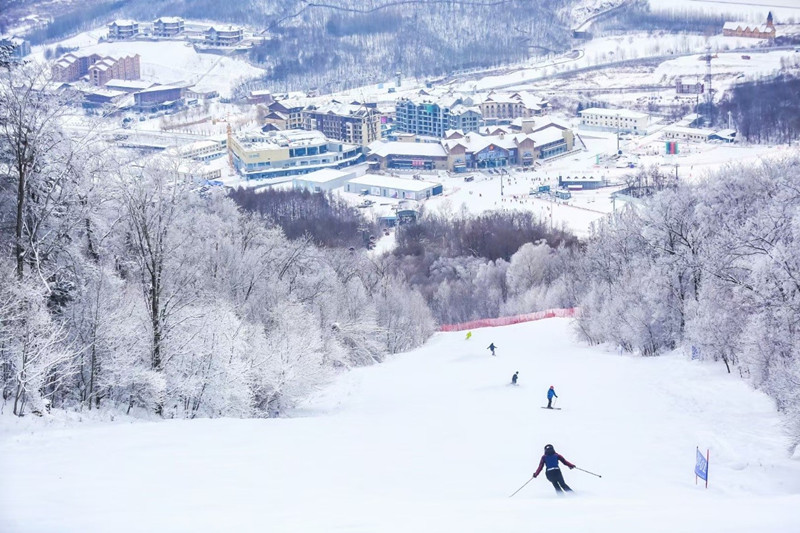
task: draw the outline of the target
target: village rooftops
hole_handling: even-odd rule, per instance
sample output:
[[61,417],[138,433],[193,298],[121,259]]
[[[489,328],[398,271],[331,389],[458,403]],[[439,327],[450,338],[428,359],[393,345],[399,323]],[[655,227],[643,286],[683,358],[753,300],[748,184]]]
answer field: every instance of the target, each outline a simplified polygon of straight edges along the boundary
[[382,157],[390,155],[420,156],[435,157],[447,157],[447,154],[444,147],[439,143],[394,142],[377,141],[369,145],[370,153]]
[[153,22],[160,22],[166,24],[176,24],[184,21],[185,20],[179,17],[161,17],[154,20],[156,21]]
[[156,84],[152,82],[141,80],[132,80],[110,79],[105,85],[105,87],[110,88],[126,90],[132,90],[141,91],[152,87]]
[[562,129],[556,126],[549,126],[539,130],[535,131],[527,136],[534,141],[536,146],[541,146],[556,142],[562,141],[564,138],[564,134]]
[[683,134],[688,135],[703,135],[707,136],[713,134],[714,130],[702,128],[693,128],[681,125],[671,125],[664,128],[665,131]]
[[259,130],[234,135],[235,139],[245,148],[267,149],[290,148],[296,148],[308,146],[316,146],[328,143],[328,140],[324,134],[317,130],[289,130],[262,132]]
[[745,22],[725,22],[723,26],[723,30],[736,31],[740,29],[744,31],[757,31],[763,33],[767,33],[774,32],[776,28],[768,26],[765,24],[756,24]]
[[314,109],[317,113],[330,114],[341,116],[353,116],[366,114],[371,110],[363,105],[357,105],[338,102],[330,102],[326,104],[318,106]]
[[323,184],[342,179],[349,175],[353,175],[353,172],[343,172],[343,171],[331,168],[325,168],[301,176],[297,179],[301,179],[306,182]]
[[[442,108],[451,108],[456,105],[463,102],[462,98],[451,95],[444,95],[439,97],[427,95],[412,97],[405,97],[398,100],[398,102],[407,101],[416,106],[432,105],[436,105]],[[467,103],[472,102],[469,99]]]
[[125,19],[118,19],[109,24],[109,26],[112,25],[121,26],[119,27],[126,26],[132,26],[138,24],[137,21],[133,20]]
[[81,92],[85,94],[90,94],[102,96],[110,98],[116,98],[124,96],[128,94],[127,92],[105,88],[103,88],[92,86],[87,87],[78,89]]
[[216,149],[223,150],[224,148],[220,142],[212,140],[202,140],[191,143],[170,148],[166,152],[179,155],[184,155],[203,150],[214,150]]
[[618,109],[596,108],[590,108],[580,111],[580,115],[599,115],[623,118],[638,119],[648,118],[647,113],[643,113],[626,109]]
[[175,83],[177,84],[161,85],[155,85],[142,90],[138,92],[138,94],[151,93],[159,92],[172,89],[184,89],[189,86],[186,84]]

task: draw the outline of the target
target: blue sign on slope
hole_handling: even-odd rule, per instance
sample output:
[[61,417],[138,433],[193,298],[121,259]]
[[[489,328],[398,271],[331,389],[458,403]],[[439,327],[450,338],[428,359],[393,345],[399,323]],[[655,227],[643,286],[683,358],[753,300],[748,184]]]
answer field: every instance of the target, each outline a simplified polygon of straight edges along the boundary
[[698,447],[696,451],[696,459],[695,474],[700,478],[707,482],[708,480],[708,462],[705,456],[700,452]]

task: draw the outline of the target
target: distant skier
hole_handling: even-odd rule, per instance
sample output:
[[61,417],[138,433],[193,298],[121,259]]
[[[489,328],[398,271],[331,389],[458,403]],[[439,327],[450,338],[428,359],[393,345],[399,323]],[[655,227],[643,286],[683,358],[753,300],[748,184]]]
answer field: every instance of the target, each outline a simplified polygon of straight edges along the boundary
[[488,347],[488,348],[491,352],[491,355],[494,356],[495,356],[495,351],[496,347],[492,342]]
[[517,385],[518,376],[519,372],[517,370],[512,377],[511,382],[512,385]]
[[559,461],[571,469],[575,468],[575,465],[566,460],[565,458],[556,452],[552,444],[549,444],[544,447],[544,454],[541,458],[539,465],[532,477],[536,478],[544,467],[546,467],[545,473],[547,478],[553,485],[557,493],[561,494],[563,491],[572,492],[572,490],[565,482],[559,466]]
[[552,402],[553,398],[558,398],[557,394],[555,393],[554,386],[550,386],[550,387],[547,393],[548,404],[547,407],[548,409],[552,409]]
[[472,335],[471,331],[468,331],[466,335],[466,339],[464,340],[470,340],[470,339]]

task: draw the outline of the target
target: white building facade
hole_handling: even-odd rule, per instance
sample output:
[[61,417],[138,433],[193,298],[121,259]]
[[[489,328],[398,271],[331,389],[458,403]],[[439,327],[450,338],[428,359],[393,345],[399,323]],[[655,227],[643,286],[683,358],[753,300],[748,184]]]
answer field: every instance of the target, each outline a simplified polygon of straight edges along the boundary
[[581,122],[580,123],[581,129],[625,133],[630,133],[638,135],[646,135],[649,122],[649,116],[648,114],[625,109],[616,109],[591,108],[580,111]]

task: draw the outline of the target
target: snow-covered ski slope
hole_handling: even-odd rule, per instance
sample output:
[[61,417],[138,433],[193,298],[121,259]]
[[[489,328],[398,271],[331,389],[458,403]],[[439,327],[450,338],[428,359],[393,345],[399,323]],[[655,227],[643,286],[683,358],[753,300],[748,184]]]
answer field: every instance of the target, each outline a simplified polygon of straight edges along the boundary
[[[569,319],[552,319],[506,327],[475,330],[468,342],[464,332],[438,334],[423,347],[382,364],[349,372],[286,420],[208,420],[117,423],[26,432],[9,431],[9,417],[2,417],[6,432],[0,440],[0,532],[19,532],[415,532],[781,532],[800,532],[800,462],[789,458],[786,441],[772,402],[718,365],[694,362],[679,355],[650,358],[623,356],[576,342]],[[558,497],[543,475],[509,498],[531,475],[547,442],[579,467],[601,474],[602,479],[574,470],[564,473],[575,494]],[[696,446],[711,448],[710,487],[696,486],[693,471]],[[549,385],[555,386],[561,411],[542,410]],[[520,386],[508,385],[513,372],[520,371]],[[496,358],[485,348],[492,342],[498,346]]]

